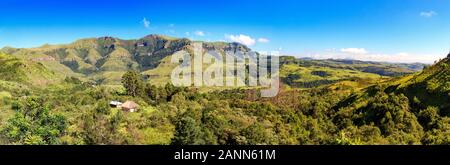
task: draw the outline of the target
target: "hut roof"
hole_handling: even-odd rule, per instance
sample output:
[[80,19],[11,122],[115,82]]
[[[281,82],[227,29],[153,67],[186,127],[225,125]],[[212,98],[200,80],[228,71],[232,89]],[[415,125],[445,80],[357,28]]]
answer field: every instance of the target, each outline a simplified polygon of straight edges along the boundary
[[126,101],[126,102],[122,104],[122,108],[132,109],[136,109],[139,105],[132,101]]

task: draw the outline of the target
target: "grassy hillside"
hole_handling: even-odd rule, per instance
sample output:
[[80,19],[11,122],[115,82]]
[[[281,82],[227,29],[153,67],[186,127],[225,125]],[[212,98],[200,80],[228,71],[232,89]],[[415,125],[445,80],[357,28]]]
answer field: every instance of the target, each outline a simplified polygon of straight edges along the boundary
[[343,69],[359,71],[368,73],[372,73],[384,76],[398,76],[402,75],[409,74],[422,70],[425,65],[426,64],[416,63],[407,64],[403,63],[398,63],[376,62],[369,61],[349,60],[329,59],[321,60],[307,59],[303,58],[297,59],[293,57],[289,56],[282,56],[280,60],[281,64],[293,64],[300,65],[306,67],[315,66],[322,67],[326,67],[336,69]]
[[402,93],[415,103],[420,108],[424,108],[430,106],[436,107],[440,109],[442,115],[450,116],[450,66],[450,58],[446,58],[431,66],[426,68],[423,72],[407,77],[398,80],[389,85],[387,92],[392,91],[396,93]]
[[378,92],[396,95],[403,95],[408,98],[410,105],[410,109],[417,112],[430,106],[441,109],[441,114],[445,116],[449,116],[450,104],[450,74],[449,59],[447,58],[429,67],[428,67],[421,72],[392,79],[392,80],[378,84],[369,88],[362,93],[358,94],[351,98],[352,102],[346,104],[359,105],[353,107],[357,108],[366,104],[357,104],[359,103],[367,102],[367,98],[372,97]]
[[384,77],[376,74],[371,73],[367,73],[359,71],[344,69],[338,69],[326,67],[314,66],[305,67],[300,65],[292,64],[286,64],[281,66],[280,79],[285,83],[293,87],[308,88],[315,87],[323,85],[330,84],[345,80],[349,81],[363,79],[370,79],[372,82],[377,80],[382,81]]
[[5,53],[0,53],[0,80],[9,81],[39,86],[45,85],[56,82],[63,79],[64,76],[56,73],[47,69],[43,64],[39,62],[22,60],[12,56],[4,54]]
[[[448,130],[450,113],[450,75],[449,58],[446,58],[416,74],[401,77],[374,85],[360,92],[357,92],[339,102],[333,109],[337,112],[336,118],[334,120],[338,126],[344,129],[349,128],[354,125],[358,127],[369,126],[374,126],[380,129],[382,135],[389,140],[404,137],[404,144],[427,143],[441,143],[448,144],[448,140],[450,134]],[[423,137],[420,141],[413,137]],[[443,141],[436,140],[436,139],[447,139]]]

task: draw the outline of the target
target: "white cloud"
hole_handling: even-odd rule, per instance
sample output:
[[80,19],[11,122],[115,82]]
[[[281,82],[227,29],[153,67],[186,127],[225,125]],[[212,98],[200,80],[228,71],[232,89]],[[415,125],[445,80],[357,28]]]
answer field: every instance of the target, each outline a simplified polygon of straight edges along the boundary
[[150,21],[149,21],[144,17],[142,21],[143,24],[145,28],[149,28],[150,26]]
[[434,11],[422,11],[421,13],[420,11],[420,16],[428,18],[438,15],[438,13]]
[[252,37],[245,35],[242,34],[238,35],[225,35],[225,38],[234,42],[237,42],[243,44],[247,46],[251,46],[255,44],[256,43],[255,39],[251,38]]
[[266,38],[260,38],[259,37],[258,42],[262,43],[266,43],[270,42],[270,40]]
[[195,31],[194,34],[198,36],[205,36],[205,33],[202,31]]
[[343,48],[339,50],[344,53],[357,54],[367,54],[368,52],[366,49],[362,48]]
[[[334,49],[327,49],[326,51],[318,52],[311,52],[306,56],[316,59],[349,59],[365,61],[391,62],[404,63],[412,63],[416,62],[425,63],[432,63],[436,60],[443,57],[443,56],[427,54],[414,54],[403,52],[391,54],[379,53],[373,53],[366,51],[362,48],[356,49],[348,49],[347,47],[346,51],[341,51],[345,49],[338,50]],[[357,51],[347,51],[349,50],[359,50]]]

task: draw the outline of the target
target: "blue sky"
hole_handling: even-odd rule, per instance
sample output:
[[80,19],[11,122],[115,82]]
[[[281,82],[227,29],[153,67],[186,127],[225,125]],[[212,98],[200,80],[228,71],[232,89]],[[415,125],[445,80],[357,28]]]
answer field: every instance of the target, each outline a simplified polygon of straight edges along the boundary
[[36,1],[26,0],[3,0],[1,4],[0,17],[0,47],[6,46],[19,47],[36,47],[47,43],[51,44],[70,43],[77,39],[89,37],[111,36],[127,39],[139,38],[149,34],[162,34],[178,37],[186,37],[194,40],[213,41],[234,41],[244,43],[253,49],[259,51],[279,51],[283,54],[295,55],[301,57],[330,58],[350,58],[380,61],[415,62],[431,62],[441,57],[445,57],[450,48],[450,1],[446,0],[311,0],[307,1],[297,0],[227,0],[207,1],[193,0],[185,1],[173,0],[141,1],[137,0],[115,1],[62,0],[58,2],[47,0]]

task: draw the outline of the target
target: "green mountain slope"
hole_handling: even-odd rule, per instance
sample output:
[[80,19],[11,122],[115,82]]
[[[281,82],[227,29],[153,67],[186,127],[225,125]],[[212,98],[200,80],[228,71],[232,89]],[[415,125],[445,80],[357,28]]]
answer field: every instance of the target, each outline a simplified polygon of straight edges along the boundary
[[415,137],[423,137],[420,142],[425,143],[439,144],[448,142],[435,141],[432,139],[437,139],[450,134],[448,130],[450,113],[450,57],[448,57],[429,67],[425,68],[422,72],[397,78],[392,80],[376,84],[360,92],[355,93],[346,99],[343,100],[333,108],[336,112],[336,116],[334,122],[342,129],[350,128],[350,126],[355,125],[359,127],[368,126],[374,126],[380,129],[382,135],[390,139],[397,139],[402,138],[404,144],[412,144],[419,143]]
[[450,56],[433,65],[427,68],[422,72],[418,74],[400,79],[392,83],[388,88],[386,92],[392,91],[396,93],[402,93],[414,102],[418,108],[424,108],[429,106],[433,106],[438,108],[442,110],[441,114],[448,116],[450,116],[450,69]]
[[56,73],[52,71],[47,69],[42,63],[34,61],[28,61],[22,60],[12,56],[0,52],[0,80],[20,83],[36,85],[36,86],[45,85],[56,82],[59,80],[62,80],[62,75]]
[[450,66],[449,68],[450,58],[446,58],[431,66],[426,68],[421,72],[414,74],[396,78],[390,81],[380,83],[367,89],[364,93],[357,94],[351,98],[352,102],[346,103],[352,105],[356,108],[361,107],[363,102],[367,102],[367,98],[372,97],[378,93],[397,95],[403,95],[408,98],[410,105],[409,109],[416,111],[426,108],[430,106],[436,107],[442,110],[441,113],[448,116],[450,108]]
[[281,66],[281,71],[280,76],[282,81],[287,84],[293,87],[308,88],[315,87],[327,84],[331,84],[342,81],[349,80],[347,81],[366,80],[383,80],[383,76],[371,73],[367,73],[355,70],[345,69],[339,69],[327,67],[317,66],[310,66],[308,67],[299,65],[291,64],[286,64]]

